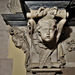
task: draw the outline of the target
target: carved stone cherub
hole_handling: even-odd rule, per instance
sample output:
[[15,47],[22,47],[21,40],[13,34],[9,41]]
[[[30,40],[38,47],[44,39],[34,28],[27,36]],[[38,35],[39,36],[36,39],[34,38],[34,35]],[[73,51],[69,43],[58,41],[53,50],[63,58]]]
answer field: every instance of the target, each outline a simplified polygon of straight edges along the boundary
[[[40,17],[41,19],[40,20],[38,19],[37,25],[34,32],[33,36],[33,40],[32,38],[35,47],[36,49],[34,50],[38,53],[36,54],[39,54],[39,67],[42,68],[45,66],[49,68],[54,67],[60,67],[64,65],[65,63],[65,58],[64,56],[65,54],[62,47],[62,43],[60,42],[59,44],[58,42],[63,29],[64,25],[66,21],[66,19],[68,16],[69,15],[68,12],[67,13],[65,9],[59,9],[56,7],[49,8],[45,8],[41,7],[40,9],[39,7],[39,11],[38,9],[36,14],[34,11],[31,11],[31,13],[28,13],[27,16],[29,18],[34,18],[32,19],[38,18]],[[56,62],[52,62],[51,59],[52,59],[51,57],[52,53],[57,49],[57,58]]]
[[[25,30],[21,29],[15,27],[12,37],[12,39],[16,47],[21,48],[23,48],[21,49],[25,52],[23,53],[26,53],[26,63],[25,65],[28,71],[30,72],[30,69],[36,68],[36,67],[44,69],[42,68],[44,67],[48,68],[57,67],[63,67],[65,64],[66,63],[65,54],[63,50],[62,43],[59,39],[63,29],[64,25],[69,14],[68,13],[65,9],[58,9],[57,7],[47,8],[42,7],[37,10],[31,10],[31,13],[27,13],[27,18],[28,16],[29,20],[27,24],[27,28]],[[35,20],[36,19],[38,20]],[[25,32],[26,31],[28,32]]]
[[[40,66],[38,67],[43,68],[43,66],[46,66],[50,68],[51,67],[60,67],[61,63],[57,63],[59,59],[62,63],[63,64],[65,63],[65,61],[63,57],[64,56],[63,49],[60,47],[59,51],[58,49],[58,45],[59,46],[61,46],[61,42],[60,45],[58,44],[57,46],[57,39],[59,38],[58,35],[60,36],[58,32],[57,34],[58,29],[57,31],[55,20],[51,19],[45,19],[47,20],[43,20],[40,22],[39,20],[38,24],[39,24],[37,28],[37,32],[33,34],[33,40],[36,48],[36,52],[39,54],[39,58],[40,62],[39,60]],[[58,53],[59,52],[57,56],[58,58],[58,60],[56,62],[52,63],[51,60],[51,58],[52,60],[51,55],[57,48]],[[61,24],[61,26],[65,24],[64,23],[67,21],[64,19],[62,19],[58,24],[62,23]],[[61,60],[62,60],[64,61],[62,62]],[[61,59],[59,58],[63,58]],[[62,31],[62,28],[61,29]]]

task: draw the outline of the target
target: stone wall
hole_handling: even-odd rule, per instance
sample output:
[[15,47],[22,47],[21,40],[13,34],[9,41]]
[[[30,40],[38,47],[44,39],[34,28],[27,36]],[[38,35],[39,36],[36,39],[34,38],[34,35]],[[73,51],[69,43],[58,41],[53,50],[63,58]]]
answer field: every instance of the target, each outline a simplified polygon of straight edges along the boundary
[[4,21],[3,20],[3,19],[1,15],[2,14],[9,14],[10,12],[7,7],[8,0],[0,0],[0,75],[12,75],[12,71],[13,61],[11,58],[8,58],[9,44],[9,36],[8,29]]

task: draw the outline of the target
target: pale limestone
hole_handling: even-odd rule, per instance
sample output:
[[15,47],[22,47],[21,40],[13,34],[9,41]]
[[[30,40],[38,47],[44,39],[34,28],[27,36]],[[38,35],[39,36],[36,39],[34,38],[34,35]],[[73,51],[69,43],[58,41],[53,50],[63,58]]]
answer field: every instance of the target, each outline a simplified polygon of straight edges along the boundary
[[2,14],[9,14],[10,12],[8,8],[7,7],[8,0],[0,0],[0,58],[4,58],[8,57],[8,53],[9,45],[9,36],[8,29],[4,21],[3,20],[1,13]]
[[12,73],[13,61],[12,59],[7,58],[1,59],[0,57],[0,75],[12,75]]
[[[12,40],[17,48],[19,48],[23,50],[24,52],[25,54],[26,52],[26,58],[25,65],[28,72],[28,75],[30,74],[33,75],[33,73],[31,73],[32,68],[33,69],[35,70],[37,69],[38,70],[40,75],[45,75],[46,72],[48,75],[53,73],[48,73],[46,70],[51,68],[52,68],[52,71],[55,69],[51,67],[55,67],[57,71],[57,67],[58,69],[62,69],[59,67],[64,67],[64,66],[66,62],[65,63],[66,58],[65,60],[65,56],[62,45],[63,39],[62,42],[59,42],[57,41],[60,41],[60,39],[59,39],[61,35],[62,31],[63,33],[63,28],[66,21],[66,18],[63,18],[58,21],[57,20],[58,19],[54,19],[56,13],[54,12],[56,10],[54,9],[53,9],[54,11],[51,10],[49,10],[51,14],[50,15],[52,16],[47,16],[50,14],[46,13],[48,14],[44,16],[41,14],[42,18],[37,21],[32,19],[32,18],[36,18],[31,16],[27,26],[28,29],[24,30],[22,28],[16,27],[11,27],[10,25],[10,35],[12,32]],[[42,70],[46,71],[44,73],[40,73],[41,70],[42,72]],[[36,73],[36,75],[38,74],[37,71],[35,71]],[[64,16],[67,17],[67,14]],[[40,12],[39,12],[40,14],[43,10]],[[37,15],[35,16],[38,18]],[[35,12],[34,15],[36,14]],[[25,31],[27,30],[28,32]],[[66,11],[65,13],[67,13]],[[55,22],[57,21],[57,23]],[[56,36],[55,34],[56,32]],[[58,42],[58,45],[57,43],[57,42]],[[35,69],[33,68],[37,68]],[[47,69],[45,70],[43,69]]]

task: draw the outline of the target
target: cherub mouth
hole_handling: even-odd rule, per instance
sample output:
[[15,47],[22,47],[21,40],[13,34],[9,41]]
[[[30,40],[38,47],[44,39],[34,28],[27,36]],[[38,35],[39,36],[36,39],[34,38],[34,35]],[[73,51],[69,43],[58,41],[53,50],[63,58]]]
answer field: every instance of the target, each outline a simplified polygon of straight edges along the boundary
[[46,37],[50,38],[50,36],[48,34]]

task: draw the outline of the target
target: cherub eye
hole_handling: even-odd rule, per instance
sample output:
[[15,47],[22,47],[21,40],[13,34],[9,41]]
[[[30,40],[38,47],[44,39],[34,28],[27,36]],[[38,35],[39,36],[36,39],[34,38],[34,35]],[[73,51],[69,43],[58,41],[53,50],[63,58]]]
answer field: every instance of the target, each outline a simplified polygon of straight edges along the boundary
[[50,33],[52,33],[52,30],[50,30]]

